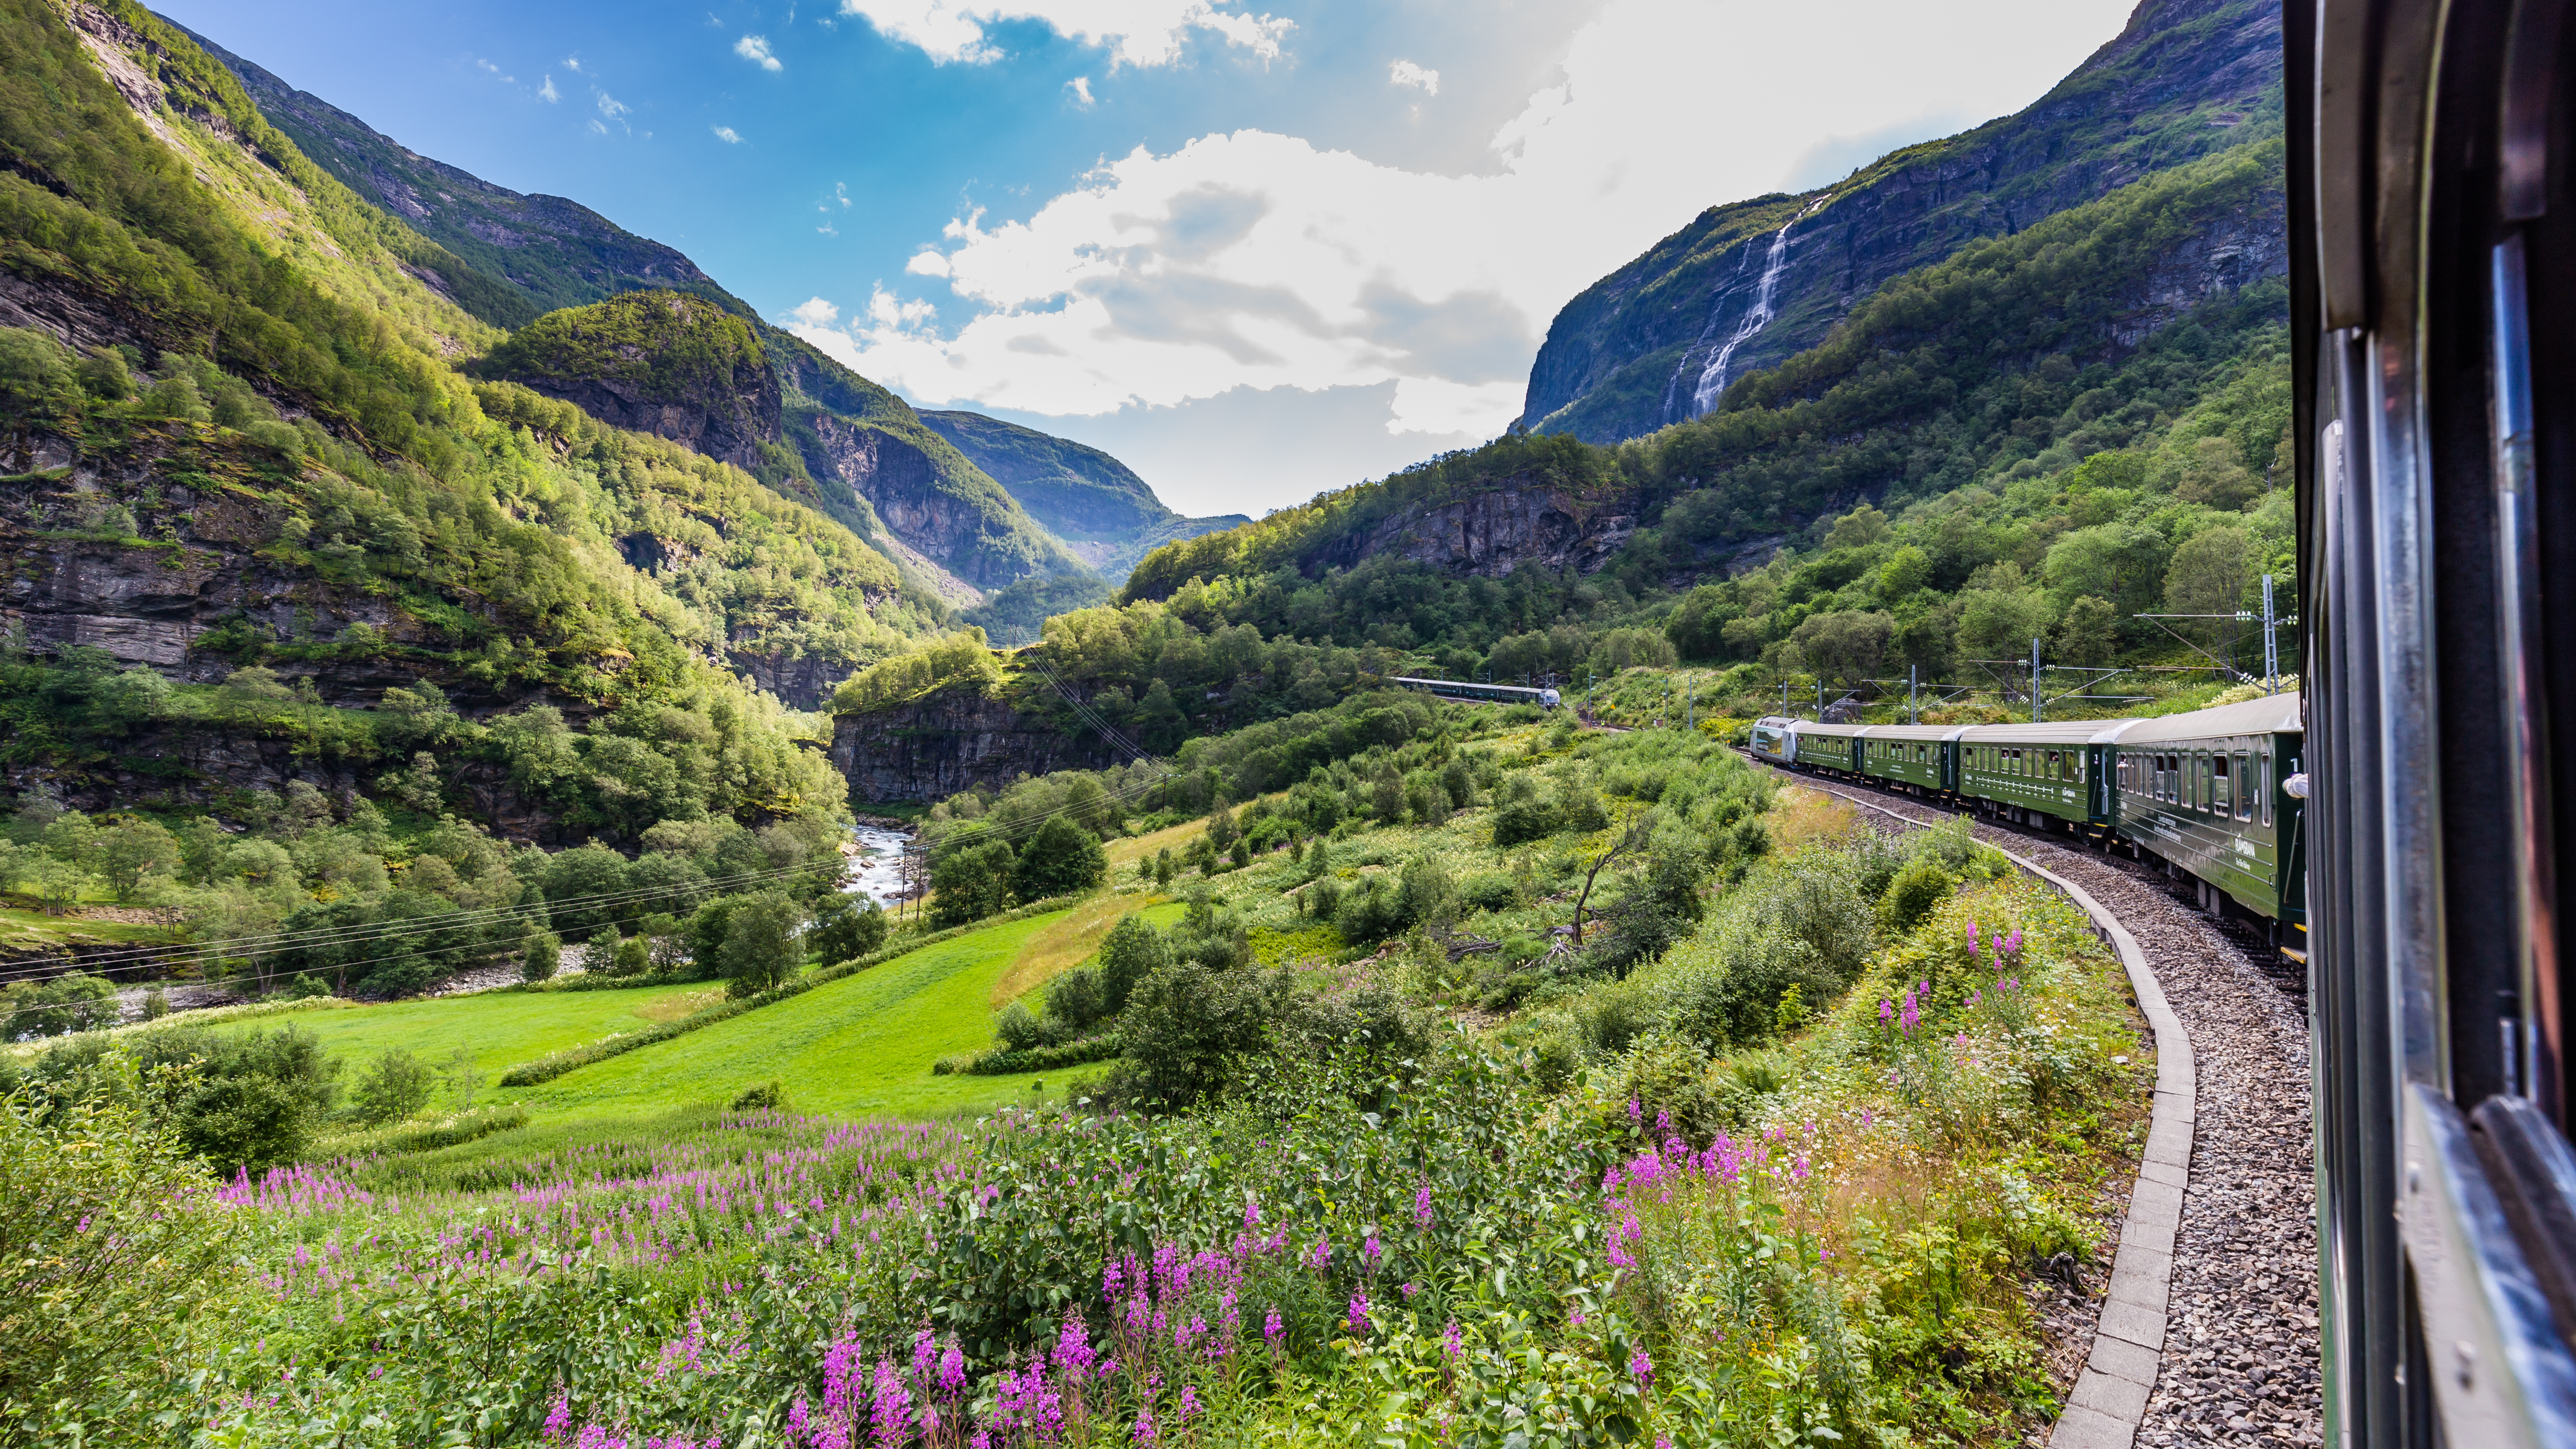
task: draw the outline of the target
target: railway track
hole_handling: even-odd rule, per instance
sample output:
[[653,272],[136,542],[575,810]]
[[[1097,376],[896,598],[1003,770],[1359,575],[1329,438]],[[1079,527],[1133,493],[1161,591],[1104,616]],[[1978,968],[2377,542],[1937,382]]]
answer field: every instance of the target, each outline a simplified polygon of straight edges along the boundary
[[[2305,973],[2243,930],[2208,917],[2156,869],[1979,817],[1974,833],[2075,882],[2115,915],[2137,940],[2191,1042],[2199,1071],[2190,1171],[2168,1290],[2165,1344],[2136,1444],[2158,1449],[2206,1445],[2321,1445],[2322,1434]],[[1949,814],[1907,795],[1782,771],[1787,780],[1927,825]]]

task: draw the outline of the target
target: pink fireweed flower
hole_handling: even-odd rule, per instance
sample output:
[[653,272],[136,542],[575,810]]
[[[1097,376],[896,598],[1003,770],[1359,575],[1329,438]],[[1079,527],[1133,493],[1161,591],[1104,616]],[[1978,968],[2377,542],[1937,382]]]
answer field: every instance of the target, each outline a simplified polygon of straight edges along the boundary
[[1644,1349],[1640,1347],[1634,1351],[1628,1365],[1628,1371],[1641,1388],[1652,1388],[1654,1372],[1652,1361]]
[[1306,1265],[1310,1270],[1321,1271],[1328,1266],[1331,1256],[1331,1250],[1328,1237],[1320,1237],[1306,1257]]
[[1354,1332],[1365,1332],[1368,1326],[1369,1302],[1364,1292],[1355,1292],[1350,1301],[1347,1318],[1349,1327]]
[[1263,1332],[1266,1344],[1275,1353],[1282,1348],[1284,1340],[1284,1322],[1278,1309],[1275,1305],[1268,1309],[1264,1322]]
[[1180,1397],[1176,1418],[1183,1422],[1202,1411],[1202,1406],[1195,1392],[1194,1386],[1184,1385]]
[[1158,1433],[1150,1405],[1141,1408],[1129,1435],[1134,1442],[1140,1444],[1150,1444],[1157,1441]]
[[878,1444],[889,1449],[902,1444],[909,1438],[910,1416],[910,1396],[901,1374],[891,1361],[881,1359],[874,1371],[874,1387],[871,1406],[871,1419]]
[[[1068,1313],[1061,1326],[1055,1354],[1057,1364],[1070,1378],[1078,1381],[1095,1360],[1095,1352],[1088,1339],[1086,1323],[1078,1314]],[[946,1367],[943,1362],[942,1387],[946,1389]]]
[[1890,1022],[1894,1013],[1894,1006],[1890,1000],[1883,998],[1879,1008],[1879,1018],[1883,1026]]
[[1383,1255],[1383,1247],[1373,1229],[1365,1237],[1362,1252],[1363,1262],[1366,1269],[1374,1274]]
[[1257,1200],[1247,1198],[1244,1206],[1243,1223],[1244,1229],[1248,1232],[1256,1228],[1261,1220],[1259,1206]]
[[1642,1111],[1640,1102],[1632,1097],[1627,1104],[1626,1111],[1632,1125],[1640,1124],[1642,1119]]
[[1453,1318],[1447,1324],[1442,1339],[1444,1356],[1453,1362],[1460,1357],[1463,1351],[1463,1338],[1460,1326]]
[[568,1391],[559,1394],[543,1424],[543,1438],[549,1442],[558,1440],[569,1432],[571,1421]]
[[1432,1226],[1434,1219],[1431,1190],[1426,1182],[1418,1187],[1415,1202],[1415,1220],[1418,1228],[1427,1229]]
[[1408,1302],[1419,1293],[1421,1286],[1417,1283],[1409,1281],[1400,1285],[1400,1293]]

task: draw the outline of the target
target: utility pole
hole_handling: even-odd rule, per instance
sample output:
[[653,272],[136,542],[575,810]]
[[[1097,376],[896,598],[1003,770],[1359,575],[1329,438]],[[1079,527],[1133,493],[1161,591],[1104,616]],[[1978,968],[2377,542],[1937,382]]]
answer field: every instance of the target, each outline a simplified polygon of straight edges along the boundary
[[2037,723],[2042,721],[2042,708],[2040,682],[2040,638],[2034,636],[2031,660],[2031,686],[2032,722]]
[[1825,718],[1826,708],[1824,700],[1821,679],[1819,676],[1816,685],[1816,690],[1818,722],[1823,722]]
[[1781,715],[1785,718],[1789,713],[1789,686],[1784,676],[1782,687],[1782,696]]
[[1692,680],[1686,692],[1686,731],[1695,730],[1695,680]]
[[2263,576],[2262,585],[2266,688],[2267,695],[2277,693],[2278,659],[2274,606],[2274,577],[2268,573]]
[[1918,672],[1919,665],[1909,664],[1909,688],[1908,703],[1909,725],[1919,725],[1919,712],[1917,704]]

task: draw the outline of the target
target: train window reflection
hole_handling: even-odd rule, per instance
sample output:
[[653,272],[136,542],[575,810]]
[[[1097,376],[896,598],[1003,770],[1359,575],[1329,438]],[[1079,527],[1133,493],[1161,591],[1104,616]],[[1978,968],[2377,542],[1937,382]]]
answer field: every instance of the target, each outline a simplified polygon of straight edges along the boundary
[[2253,814],[2254,794],[2254,781],[2249,769],[2249,756],[2241,752],[2235,756],[2238,785],[2234,813],[2239,820],[2250,820]]
[[2211,770],[2210,807],[2215,814],[2225,816],[2232,813],[2233,803],[2231,788],[2232,783],[2229,759],[2225,754],[2213,756]]

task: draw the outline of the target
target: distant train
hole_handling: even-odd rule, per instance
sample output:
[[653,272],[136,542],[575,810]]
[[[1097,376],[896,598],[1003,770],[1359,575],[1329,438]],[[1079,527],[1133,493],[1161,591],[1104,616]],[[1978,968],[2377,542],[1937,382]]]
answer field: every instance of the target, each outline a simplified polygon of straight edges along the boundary
[[1752,751],[1758,758],[1802,771],[1863,781],[2029,826],[2063,831],[2106,848],[2121,847],[2196,881],[2204,910],[2258,922],[2283,953],[2305,959],[2306,909],[2301,829],[2303,727],[2300,696],[2288,694],[2158,718],[1973,726],[1850,725],[1767,717],[1753,725]]

